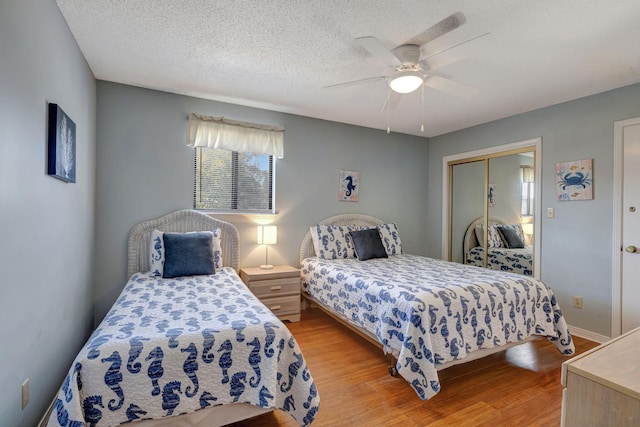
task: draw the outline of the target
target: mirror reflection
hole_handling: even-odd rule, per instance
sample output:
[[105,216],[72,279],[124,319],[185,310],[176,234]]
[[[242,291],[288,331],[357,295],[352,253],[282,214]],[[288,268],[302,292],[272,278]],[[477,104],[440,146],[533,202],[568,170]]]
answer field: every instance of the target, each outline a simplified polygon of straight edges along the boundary
[[509,154],[494,154],[484,159],[474,159],[468,162],[460,161],[451,166],[451,177],[450,260],[476,266],[533,276],[533,242],[535,178],[534,173],[534,151],[521,153]]
[[[466,263],[466,258],[468,254],[468,250],[463,250],[466,246],[462,244],[466,237],[467,227],[478,218],[482,218],[484,214],[484,179],[485,161],[477,161],[453,165],[451,184],[451,228],[450,232],[451,238],[451,255],[450,260],[460,263]],[[478,246],[483,242],[473,241],[474,246]]]

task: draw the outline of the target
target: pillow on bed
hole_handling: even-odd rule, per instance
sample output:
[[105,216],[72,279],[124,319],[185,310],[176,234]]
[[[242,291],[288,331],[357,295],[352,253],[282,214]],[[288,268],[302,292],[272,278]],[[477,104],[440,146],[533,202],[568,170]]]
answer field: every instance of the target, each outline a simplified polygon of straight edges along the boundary
[[[156,276],[163,276],[163,271],[165,259],[165,254],[163,236],[164,232],[157,230],[153,230],[151,238],[150,251],[150,271]],[[223,268],[223,263],[221,245],[221,229],[215,229],[210,231],[212,238],[214,269],[219,270]],[[195,233],[197,232],[190,232],[184,234]]]
[[182,233],[164,233],[163,238],[165,257],[162,278],[170,278],[184,276],[203,275],[214,274],[215,270],[213,258],[213,245],[212,232],[204,232]]
[[397,225],[394,223],[387,224],[382,224],[375,227],[379,230],[380,237],[385,248],[388,256],[397,255],[402,254],[402,245],[401,240],[398,233]]
[[362,229],[358,226],[335,226],[318,224],[310,227],[310,232],[314,246],[316,256],[321,259],[332,259],[355,258],[355,251],[350,237],[348,232]]
[[164,257],[164,251],[163,232],[157,230],[153,230],[151,237],[150,252],[150,270],[154,276],[162,276],[163,271]]
[[356,257],[361,261],[376,258],[388,258],[387,252],[382,242],[380,233],[376,227],[358,231],[352,231],[348,234],[350,235],[354,245]]
[[524,235],[521,224],[515,224],[513,225],[498,225],[497,228],[502,238],[505,247],[510,248],[525,248],[525,242]]
[[[490,224],[488,228],[488,242],[487,244],[489,248],[493,248],[504,247],[504,245],[496,224]],[[476,237],[480,246],[482,246],[484,237],[483,230],[483,224],[476,224],[475,231]]]

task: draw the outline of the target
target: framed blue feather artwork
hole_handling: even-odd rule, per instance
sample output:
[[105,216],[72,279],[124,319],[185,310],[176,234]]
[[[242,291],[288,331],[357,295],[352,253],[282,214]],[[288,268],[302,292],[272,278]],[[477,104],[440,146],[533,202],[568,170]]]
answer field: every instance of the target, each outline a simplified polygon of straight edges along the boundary
[[50,103],[48,107],[49,112],[48,135],[48,174],[65,182],[76,183],[76,127],[74,123],[57,104]]
[[354,171],[340,170],[339,179],[339,201],[345,201],[356,202],[359,200],[360,182],[360,172]]

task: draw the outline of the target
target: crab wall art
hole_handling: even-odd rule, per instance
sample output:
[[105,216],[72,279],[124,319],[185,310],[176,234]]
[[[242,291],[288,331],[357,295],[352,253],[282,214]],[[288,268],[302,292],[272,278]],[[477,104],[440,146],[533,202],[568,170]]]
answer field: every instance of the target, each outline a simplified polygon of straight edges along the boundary
[[593,199],[593,182],[592,159],[582,160],[558,163],[556,165],[556,192],[558,201],[583,200],[589,200]]

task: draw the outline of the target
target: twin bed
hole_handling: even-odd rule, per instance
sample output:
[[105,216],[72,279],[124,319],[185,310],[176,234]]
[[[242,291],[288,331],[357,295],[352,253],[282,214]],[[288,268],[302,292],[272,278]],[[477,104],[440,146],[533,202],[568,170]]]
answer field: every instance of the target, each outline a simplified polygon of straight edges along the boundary
[[[219,426],[254,416],[277,408],[289,413],[302,426],[312,422],[318,409],[319,399],[317,389],[298,345],[286,326],[253,295],[238,276],[238,233],[233,225],[194,211],[184,210],[136,225],[130,232],[128,250],[128,282],[117,300],[75,359],[54,403],[48,426],[113,426],[134,421],[137,426]],[[154,275],[152,262],[165,255],[164,272],[166,276],[172,247],[162,246],[157,237],[158,231],[169,233],[208,232],[214,242],[208,256],[215,258],[215,274],[178,276],[170,278]]]
[[[455,364],[475,359],[537,337],[546,337],[565,355],[573,354],[574,346],[565,321],[553,292],[543,283],[531,277],[405,254],[395,224],[385,224],[379,219],[361,215],[339,215],[327,219],[312,228],[303,240],[300,250],[303,296],[310,302],[382,348],[394,361],[389,370],[400,373],[421,399],[429,399],[440,390],[437,371]],[[361,261],[345,251],[335,251],[350,244],[345,235],[352,231],[368,227],[378,227],[388,256]],[[389,228],[393,229],[392,238],[385,237]]]
[[[130,232],[128,251],[128,282],[118,299],[75,359],[54,403],[48,426],[117,425],[134,421],[138,426],[217,426],[248,418],[277,408],[289,413],[301,425],[310,425],[319,409],[319,393],[300,349],[287,327],[252,294],[238,276],[238,233],[233,225],[194,211],[184,210],[136,225]],[[300,247],[301,283],[304,298],[384,350],[392,361],[390,371],[403,377],[423,401],[439,392],[438,370],[490,354],[537,337],[547,337],[565,356],[575,351],[566,323],[551,289],[538,280],[529,277],[405,254],[396,226],[370,216],[349,214],[330,217],[312,228],[305,236]],[[158,254],[169,257],[168,248],[157,244],[158,233],[185,233],[206,230],[213,231],[215,274],[165,278],[154,275]],[[365,261],[355,258],[348,231],[376,228],[385,252]]]

